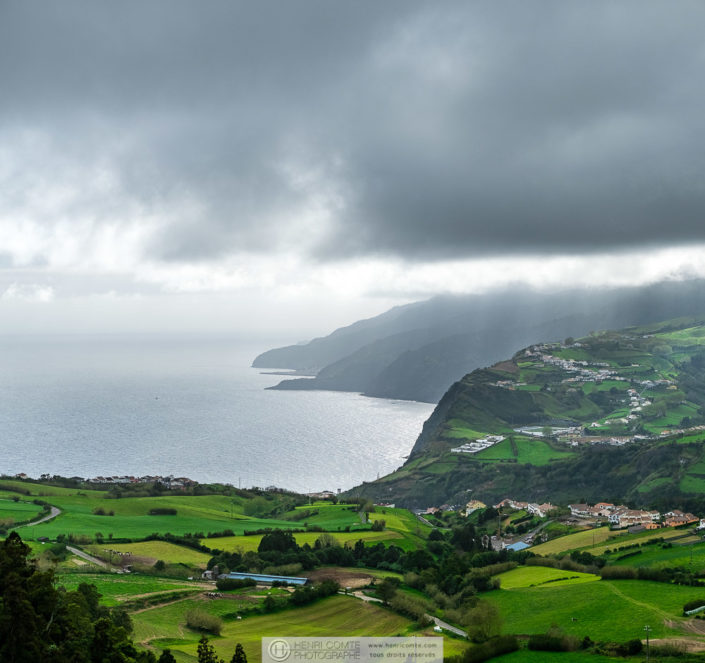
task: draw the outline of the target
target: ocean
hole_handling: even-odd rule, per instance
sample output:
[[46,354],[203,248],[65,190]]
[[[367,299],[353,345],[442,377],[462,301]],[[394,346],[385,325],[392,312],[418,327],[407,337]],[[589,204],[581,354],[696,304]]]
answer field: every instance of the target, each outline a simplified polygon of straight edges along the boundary
[[267,348],[226,339],[32,336],[0,338],[0,473],[11,474],[23,472],[35,478],[44,473],[83,477],[152,474],[184,476],[203,482],[225,482],[244,487],[272,485],[303,492],[347,489],[400,467],[433,408],[431,404],[368,398],[352,393],[315,391],[268,391],[264,389],[284,378],[249,368],[255,355]]

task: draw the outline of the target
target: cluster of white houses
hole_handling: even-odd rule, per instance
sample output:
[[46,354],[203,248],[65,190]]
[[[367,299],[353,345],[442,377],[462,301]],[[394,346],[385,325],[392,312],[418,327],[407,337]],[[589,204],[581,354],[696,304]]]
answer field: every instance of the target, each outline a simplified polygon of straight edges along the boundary
[[685,513],[679,510],[673,510],[663,514],[655,510],[640,510],[630,509],[623,505],[616,505],[609,503],[602,502],[592,506],[585,504],[571,504],[569,507],[572,515],[579,518],[585,518],[606,519],[614,528],[624,528],[638,526],[648,529],[657,529],[661,527],[672,527],[696,523],[700,523],[700,526],[705,526],[701,520],[691,513]]
[[[602,502],[593,505],[583,504],[572,504],[568,505],[572,516],[582,519],[590,519],[607,521],[615,529],[638,527],[646,529],[657,529],[661,527],[673,527],[697,523],[700,529],[705,529],[705,518],[701,519],[691,513],[685,513],[679,510],[674,510],[664,513],[654,510],[643,510],[631,509],[626,506]],[[518,510],[522,509],[538,517],[544,517],[557,507],[549,503],[540,504],[524,502],[507,498],[493,506],[497,509],[507,507]],[[467,505],[467,515],[478,508],[478,501],[473,501]]]
[[525,510],[532,515],[543,518],[547,516],[549,512],[555,509],[556,507],[550,503],[543,503],[543,504],[523,502],[511,499],[506,499],[493,506],[498,509],[502,507],[509,506],[510,508],[519,510],[521,509]]

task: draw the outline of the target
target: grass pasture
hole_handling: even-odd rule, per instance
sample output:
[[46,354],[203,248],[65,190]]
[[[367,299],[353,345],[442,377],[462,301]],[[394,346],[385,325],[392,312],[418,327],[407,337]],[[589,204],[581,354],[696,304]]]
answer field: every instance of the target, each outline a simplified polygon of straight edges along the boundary
[[205,568],[211,555],[189,548],[164,541],[145,541],[127,544],[118,544],[110,543],[87,546],[86,551],[96,556],[107,560],[110,556],[106,549],[124,553],[130,553],[134,560],[152,564],[158,560],[168,563],[180,563]]
[[42,515],[42,508],[39,506],[30,502],[22,501],[15,502],[11,499],[3,499],[0,499],[0,521],[10,522],[19,522],[35,520]]
[[[274,614],[248,617],[242,620],[226,620],[222,636],[211,640],[219,656],[229,660],[233,653],[237,642],[242,643],[249,662],[257,663],[261,662],[261,638],[271,636],[295,636],[304,637],[327,636],[390,636],[411,634],[422,635],[432,635],[433,631],[413,631],[414,626],[411,621],[379,606],[350,597],[334,596],[301,608],[282,611]],[[135,640],[162,648],[169,647],[173,653],[182,655],[177,660],[191,663],[196,661],[196,650],[199,634],[188,629],[184,623],[183,613],[196,601],[186,601],[148,610],[133,615]],[[199,606],[213,614],[228,615],[237,609],[229,600],[200,601]],[[459,640],[444,638],[444,652],[445,656],[459,653],[467,646]]]
[[[214,549],[224,550],[230,552],[238,550],[244,552],[257,551],[263,535],[249,535],[247,536],[221,537],[201,540],[202,544]],[[353,545],[356,541],[361,539],[367,544],[374,544],[380,542],[391,542],[396,543],[403,540],[403,536],[395,531],[387,530],[380,532],[374,532],[367,530],[356,532],[331,532],[330,534],[342,545],[348,544]],[[318,538],[322,536],[323,532],[300,532],[293,535],[299,545],[309,544],[313,546]]]
[[601,527],[581,531],[554,539],[532,547],[531,551],[539,555],[546,555],[559,554],[564,552],[588,547],[592,547],[593,543],[597,545],[605,541],[612,535],[619,535],[619,533],[610,531],[608,527]]
[[[368,527],[361,522],[358,512],[350,509],[350,505],[335,505],[328,502],[321,502],[310,505],[298,507],[293,511],[282,515],[282,519],[288,521],[290,518],[297,527],[303,527],[305,524],[319,526],[326,530],[342,530],[349,526],[352,529],[365,529]],[[307,511],[310,512],[318,512],[313,515],[307,515],[304,519],[291,518],[293,516],[299,516]]]
[[705,571],[705,542],[701,542],[690,545],[675,545],[665,548],[658,544],[641,547],[638,555],[620,560],[610,561],[610,564],[621,566],[646,567],[667,567],[682,566],[699,573]]
[[582,651],[568,652],[552,652],[523,650],[523,649],[500,657],[496,659],[502,663],[615,663],[619,660],[623,660]]
[[510,440],[506,439],[472,456],[478,460],[487,461],[516,459],[516,463],[539,466],[546,465],[553,461],[572,456],[572,452],[558,451],[542,440],[519,437],[515,437],[515,443],[517,452],[515,456]]
[[[239,535],[246,530],[274,527],[289,529],[299,527],[296,522],[274,519],[250,518],[242,513],[241,499],[221,495],[193,496],[131,497],[117,499],[106,499],[104,494],[97,491],[75,491],[70,494],[53,495],[48,501],[62,510],[61,514],[51,521],[29,528],[18,528],[18,532],[23,538],[32,539],[43,535],[52,539],[59,534],[73,534],[94,537],[97,531],[107,537],[137,539],[144,538],[153,533],[170,533],[174,534],[219,532],[229,528]],[[177,515],[149,515],[149,511],[156,508],[167,508],[176,509]],[[114,515],[95,515],[95,509],[101,509],[107,513],[112,511]]]
[[75,589],[79,584],[84,583],[94,584],[101,595],[101,604],[108,606],[115,606],[127,600],[141,596],[172,591],[195,590],[203,590],[206,586],[201,583],[190,581],[180,581],[150,576],[124,575],[101,573],[94,574],[84,573],[65,573],[57,575],[56,582],[70,590]]
[[625,530],[611,530],[607,527],[594,528],[596,529],[585,530],[551,540],[531,548],[532,552],[541,555],[552,555],[574,550],[583,550],[595,555],[601,555],[607,550],[633,543],[641,543],[656,538],[672,539],[686,536],[687,532],[681,529],[669,528],[647,531],[635,534],[630,534]]
[[[636,637],[642,637],[643,624],[652,625],[652,638],[668,637],[681,632],[677,625],[683,621],[681,614],[683,604],[687,601],[702,596],[702,588],[681,586],[637,580],[615,581],[602,580],[567,586],[520,588],[509,590],[500,589],[483,595],[497,605],[504,620],[504,633],[544,633],[554,623],[567,633],[583,638],[587,634],[594,640],[624,641]],[[666,620],[674,622],[676,629],[665,624]]]
[[561,586],[578,584],[600,580],[597,575],[538,566],[521,566],[496,576],[500,581],[500,588],[508,590],[532,587],[554,587],[560,584]]

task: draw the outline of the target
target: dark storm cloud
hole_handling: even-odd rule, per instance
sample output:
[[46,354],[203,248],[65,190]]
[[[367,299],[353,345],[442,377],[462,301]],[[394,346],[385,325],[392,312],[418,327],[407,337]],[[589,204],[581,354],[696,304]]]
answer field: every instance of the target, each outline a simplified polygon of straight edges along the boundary
[[[318,221],[302,226],[311,236],[307,251],[319,259],[375,254],[428,259],[512,253],[575,253],[705,241],[705,172],[702,76],[705,64],[702,30],[705,8],[701,3],[630,2],[567,3],[563,2],[290,2],[88,2],[35,3],[16,0],[0,4],[0,129],[6,142],[32,131],[43,136],[48,148],[90,172],[95,162],[106,164],[115,172],[119,194],[103,214],[120,207],[120,197],[166,215],[149,250],[153,258],[200,261],[241,250],[286,250],[296,219],[316,208]],[[88,190],[80,205],[90,208],[96,202]]]

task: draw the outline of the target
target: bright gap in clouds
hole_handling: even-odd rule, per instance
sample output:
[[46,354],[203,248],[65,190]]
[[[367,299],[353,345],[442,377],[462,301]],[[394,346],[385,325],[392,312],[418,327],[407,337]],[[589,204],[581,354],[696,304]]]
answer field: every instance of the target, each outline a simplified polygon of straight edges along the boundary
[[[664,280],[705,277],[705,251],[702,245],[635,252],[586,256],[510,257],[414,264],[384,259],[319,264],[302,261],[294,256],[242,256],[218,262],[181,264],[149,263],[134,266],[130,276],[105,270],[101,275],[80,269],[57,271],[41,268],[24,271],[11,270],[0,285],[0,308],[6,333],[77,332],[223,333],[290,343],[326,333],[362,318],[374,316],[393,306],[433,296],[438,293],[477,294],[513,287],[517,284],[541,290],[559,290],[566,287],[614,287],[646,284]],[[83,287],[79,293],[74,286],[78,280]]]

